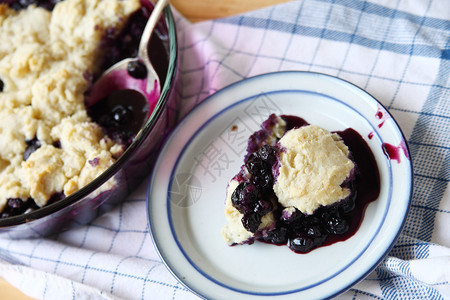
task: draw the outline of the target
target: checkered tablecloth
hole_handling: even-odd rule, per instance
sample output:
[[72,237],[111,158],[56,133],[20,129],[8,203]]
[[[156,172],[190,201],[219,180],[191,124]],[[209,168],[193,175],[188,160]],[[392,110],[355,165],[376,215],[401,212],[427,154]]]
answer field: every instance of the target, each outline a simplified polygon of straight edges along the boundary
[[[299,70],[326,73],[349,81],[367,91],[385,105],[398,122],[408,141],[414,168],[414,188],[411,210],[400,238],[384,261],[364,280],[339,297],[345,299],[450,299],[450,189],[450,0],[304,0],[291,2],[228,18],[191,24],[175,12],[180,45],[183,115],[209,95],[229,84],[254,75],[281,70]],[[46,239],[28,240],[0,239],[0,275],[30,296],[43,299],[100,299],[104,298],[145,299],[198,299],[175,280],[160,260],[152,243],[147,226],[145,197],[147,180],[120,205],[87,225]]]

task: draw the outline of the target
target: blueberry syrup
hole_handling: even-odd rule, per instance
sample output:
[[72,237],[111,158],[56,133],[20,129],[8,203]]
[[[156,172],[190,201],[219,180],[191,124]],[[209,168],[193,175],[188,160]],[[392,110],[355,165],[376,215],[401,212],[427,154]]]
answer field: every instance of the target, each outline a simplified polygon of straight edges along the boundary
[[309,125],[309,123],[305,120],[299,117],[295,116],[286,115],[282,115],[282,119],[286,122],[286,131],[296,128],[298,128]]
[[383,115],[383,113],[379,110],[378,110],[375,115],[377,119],[382,119]]
[[387,143],[383,143],[382,146],[383,151],[387,157],[391,160],[395,160],[398,162],[396,163],[401,163],[401,155],[402,151],[407,160],[409,157],[406,145],[404,141],[403,141],[398,145],[400,146],[395,146],[391,144]]
[[[287,209],[279,205],[273,210],[274,204],[278,202],[272,188],[274,180],[273,166],[277,164],[277,156],[280,150],[276,146],[264,144],[263,137],[269,135],[276,121],[276,115],[271,115],[262,125],[262,130],[255,132],[249,139],[248,149],[258,149],[254,152],[249,152],[244,160],[245,166],[251,176],[245,176],[242,171],[235,177],[240,183],[231,196],[232,204],[239,212],[243,214],[242,223],[247,230],[255,234],[255,239],[267,243],[278,245],[286,245],[293,251],[297,253],[307,253],[316,248],[343,241],[354,235],[360,226],[366,209],[369,203],[377,199],[380,191],[380,182],[378,168],[373,154],[364,139],[354,130],[350,128],[336,133],[341,137],[350,150],[350,158],[354,161],[356,168],[342,185],[352,191],[348,197],[332,205],[318,208],[313,215],[306,215],[294,208]],[[276,223],[266,234],[257,232],[262,217],[272,210]],[[304,119],[294,116],[282,116],[286,123],[286,130],[309,125]],[[252,239],[249,243],[253,243]]]
[[325,245],[328,245],[336,242],[345,240],[354,235],[362,222],[367,206],[378,198],[380,191],[380,178],[378,169],[374,155],[365,141],[355,130],[350,128],[340,132],[337,132],[349,149],[352,155],[352,157],[357,167],[354,184],[356,196],[354,209],[347,213],[349,222],[349,228],[347,232],[339,236],[331,236]]
[[384,109],[379,105],[377,111],[375,115],[375,119],[376,118],[381,121],[378,125],[379,128],[381,128],[384,124],[387,119],[389,119],[389,115],[384,113]]
[[[329,228],[330,220],[324,213],[328,214],[330,210],[334,216],[334,220],[338,225],[346,228],[333,234],[329,229],[324,230],[328,234],[325,238],[320,235],[318,242],[313,239],[313,245],[309,250],[305,252],[293,250],[296,252],[305,253],[319,246],[326,246],[337,242],[346,240],[355,234],[362,222],[366,208],[370,203],[378,198],[380,190],[380,184],[379,173],[374,156],[368,145],[360,135],[354,130],[350,128],[340,132],[336,132],[343,140],[350,150],[353,160],[357,167],[357,171],[353,183],[352,193],[348,199],[345,199],[334,206],[321,208],[311,216],[307,216],[313,219],[320,216],[317,228]],[[339,222],[345,222],[345,225],[339,224]],[[346,209],[346,205],[351,207]]]

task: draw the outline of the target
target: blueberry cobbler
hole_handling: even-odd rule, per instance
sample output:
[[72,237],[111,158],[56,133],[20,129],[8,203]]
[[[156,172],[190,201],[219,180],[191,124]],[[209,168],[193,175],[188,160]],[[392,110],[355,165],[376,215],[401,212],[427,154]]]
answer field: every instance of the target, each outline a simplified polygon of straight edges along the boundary
[[341,132],[330,132],[320,127],[310,124],[298,117],[272,114],[249,139],[247,153],[240,171],[228,184],[226,200],[225,215],[228,222],[222,230],[222,236],[229,245],[252,244],[255,240],[278,245],[286,245],[292,250],[299,253],[306,253],[318,247],[346,239],[355,233],[361,222],[363,213],[369,202],[375,200],[379,193],[379,175],[374,157],[368,146],[359,134],[351,128]]
[[[125,105],[116,104],[103,109],[85,107],[85,98],[92,84],[102,71],[120,59],[131,56],[137,51],[140,35],[150,12],[149,8],[138,0],[48,0],[44,1],[28,0],[2,0],[0,6],[0,217],[6,217],[21,214],[59,200],[76,192],[110,167],[129,145],[142,122],[125,130],[124,124],[136,118],[130,115],[134,108],[145,111],[145,104]],[[103,189],[109,189],[115,182],[108,182]]]

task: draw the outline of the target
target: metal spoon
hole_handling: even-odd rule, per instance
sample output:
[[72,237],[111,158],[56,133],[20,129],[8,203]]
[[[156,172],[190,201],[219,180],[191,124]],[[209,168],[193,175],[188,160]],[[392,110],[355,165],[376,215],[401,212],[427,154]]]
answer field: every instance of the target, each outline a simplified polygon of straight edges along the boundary
[[160,79],[149,59],[148,46],[155,27],[159,20],[164,9],[170,0],[159,0],[156,4],[148,20],[140,40],[138,51],[138,56],[133,58],[127,58],[118,62],[105,71],[101,76],[94,84],[88,98],[86,100],[86,106],[90,107],[105,97],[119,90],[130,89],[139,91],[148,99],[149,105],[156,104],[161,92]]

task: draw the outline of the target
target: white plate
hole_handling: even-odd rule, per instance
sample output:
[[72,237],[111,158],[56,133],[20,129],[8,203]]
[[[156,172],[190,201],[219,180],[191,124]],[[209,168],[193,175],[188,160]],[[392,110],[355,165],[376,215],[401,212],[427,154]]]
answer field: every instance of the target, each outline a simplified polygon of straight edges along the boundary
[[[412,186],[412,168],[404,138],[396,122],[377,101],[365,92],[349,83],[327,75],[304,72],[279,72],[254,77],[231,85],[211,96],[194,109],[179,125],[168,140],[155,166],[149,185],[147,196],[149,224],[153,240],[162,259],[172,274],[188,288],[199,296],[210,299],[249,299],[265,297],[288,299],[331,297],[343,292],[362,279],[385,257],[395,242],[402,227],[409,208]],[[226,224],[224,213],[225,193],[228,181],[239,171],[246,149],[248,138],[271,113],[294,115],[304,118],[307,122],[335,131],[353,128],[365,139],[375,156],[380,173],[381,189],[379,198],[368,206],[361,226],[354,236],[345,241],[314,250],[307,254],[296,254],[287,247],[256,242],[252,245],[227,246],[221,236],[221,227]],[[384,143],[394,146],[399,152],[389,158],[386,153]]]

